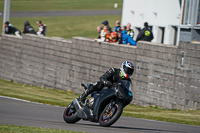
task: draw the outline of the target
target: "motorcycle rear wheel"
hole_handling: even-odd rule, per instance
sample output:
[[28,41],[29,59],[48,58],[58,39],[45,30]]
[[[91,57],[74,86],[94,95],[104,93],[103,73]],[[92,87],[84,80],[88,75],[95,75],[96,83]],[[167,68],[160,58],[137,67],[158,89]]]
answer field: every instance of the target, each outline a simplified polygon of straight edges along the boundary
[[63,116],[64,121],[67,123],[75,123],[79,121],[80,119],[77,115],[77,113],[73,105],[73,103],[70,103],[65,110]]
[[116,122],[119,118],[121,115],[123,111],[123,105],[120,103],[116,103],[111,109],[110,108],[108,113],[107,109],[109,105],[109,104],[107,105],[101,114],[99,118],[99,124],[104,127],[106,127],[110,126]]

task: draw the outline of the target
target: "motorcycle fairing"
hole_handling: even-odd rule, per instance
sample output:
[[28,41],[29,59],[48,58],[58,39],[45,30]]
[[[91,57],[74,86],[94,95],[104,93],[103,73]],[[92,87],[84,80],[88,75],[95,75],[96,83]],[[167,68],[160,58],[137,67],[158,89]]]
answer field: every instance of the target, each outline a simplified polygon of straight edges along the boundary
[[98,95],[94,101],[93,110],[93,115],[94,121],[98,121],[99,118],[100,108],[105,107],[105,105],[106,101],[110,101],[113,97],[115,97],[116,94],[114,90],[110,88],[106,88],[104,89],[99,92],[99,97]]

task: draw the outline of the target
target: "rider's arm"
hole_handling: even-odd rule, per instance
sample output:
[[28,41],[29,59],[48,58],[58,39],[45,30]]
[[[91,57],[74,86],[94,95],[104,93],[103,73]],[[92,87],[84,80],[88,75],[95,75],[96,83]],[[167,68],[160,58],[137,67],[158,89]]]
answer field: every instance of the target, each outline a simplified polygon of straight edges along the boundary
[[115,69],[113,68],[111,68],[107,71],[105,71],[107,72],[100,77],[100,81],[103,83],[105,83],[110,80],[107,79],[111,79],[114,75],[115,73]]

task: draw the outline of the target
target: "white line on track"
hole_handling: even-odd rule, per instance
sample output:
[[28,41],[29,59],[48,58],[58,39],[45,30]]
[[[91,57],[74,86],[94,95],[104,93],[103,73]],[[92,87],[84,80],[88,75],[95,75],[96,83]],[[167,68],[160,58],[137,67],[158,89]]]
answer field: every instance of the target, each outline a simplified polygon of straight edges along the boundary
[[30,101],[17,98],[9,97],[5,96],[1,96],[0,94],[0,98],[5,98],[14,100],[19,101],[30,103],[42,105],[52,106],[61,108],[65,108],[66,107],[62,107],[54,105],[45,104],[36,102],[32,102]]

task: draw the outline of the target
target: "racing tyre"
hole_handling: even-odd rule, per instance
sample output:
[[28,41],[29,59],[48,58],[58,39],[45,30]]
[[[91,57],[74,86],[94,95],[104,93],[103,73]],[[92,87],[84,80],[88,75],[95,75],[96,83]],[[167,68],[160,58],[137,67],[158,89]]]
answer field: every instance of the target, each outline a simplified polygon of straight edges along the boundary
[[100,115],[99,120],[99,124],[104,127],[106,127],[110,126],[116,122],[119,118],[121,115],[123,111],[123,105],[121,103],[117,103],[113,105],[110,104],[112,103],[108,104]]
[[74,108],[73,103],[70,103],[66,109],[65,110],[63,116],[64,121],[67,123],[75,123],[79,121],[80,119],[77,115],[77,113],[75,107]]

